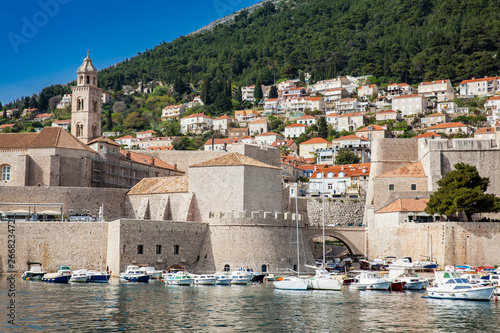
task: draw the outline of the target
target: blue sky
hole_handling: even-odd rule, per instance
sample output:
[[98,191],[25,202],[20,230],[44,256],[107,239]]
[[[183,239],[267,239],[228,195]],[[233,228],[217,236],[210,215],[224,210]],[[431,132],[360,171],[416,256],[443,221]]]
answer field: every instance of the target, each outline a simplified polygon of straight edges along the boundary
[[175,1],[155,0],[123,1],[107,0],[25,0],[21,1],[7,1],[2,3],[0,26],[0,102],[5,104],[20,96],[29,96],[52,84],[67,83],[76,78],[76,73],[90,45],[90,55],[95,65],[99,70],[136,55],[148,48],[150,49],[164,41],[169,42],[182,35],[186,35],[219,18],[245,7],[259,2],[259,0],[207,0]]

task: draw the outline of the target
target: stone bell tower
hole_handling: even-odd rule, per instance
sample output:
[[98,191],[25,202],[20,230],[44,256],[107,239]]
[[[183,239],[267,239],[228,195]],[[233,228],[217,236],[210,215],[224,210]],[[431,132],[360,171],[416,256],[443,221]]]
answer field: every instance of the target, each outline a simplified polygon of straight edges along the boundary
[[101,107],[102,89],[97,87],[97,70],[92,63],[92,61],[89,57],[89,51],[87,51],[87,57],[83,60],[83,64],[77,69],[77,86],[72,86],[72,104],[71,127],[71,133],[81,141],[87,143],[94,138],[101,136],[101,123],[102,111]]

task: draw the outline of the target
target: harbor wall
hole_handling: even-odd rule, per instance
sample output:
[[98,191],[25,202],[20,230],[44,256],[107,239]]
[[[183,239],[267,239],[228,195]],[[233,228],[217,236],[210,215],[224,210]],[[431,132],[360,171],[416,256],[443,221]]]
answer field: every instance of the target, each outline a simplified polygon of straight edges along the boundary
[[401,257],[409,256],[416,260],[425,260],[432,255],[442,269],[445,265],[469,265],[473,266],[494,265],[500,265],[500,222],[460,222],[402,223],[398,225],[393,224],[391,219],[384,220],[379,217],[367,227],[367,257],[371,259],[389,256]]
[[[120,219],[109,223],[110,232],[108,242],[107,261],[112,274],[116,276],[125,271],[126,265],[150,265],[159,270],[165,270],[174,265],[181,265],[191,272],[199,259],[200,249],[207,232],[208,227],[206,223],[146,220]],[[142,246],[142,254],[138,250],[138,246]],[[157,254],[157,246],[161,246],[161,250]]]
[[[84,268],[91,269],[101,269],[101,248],[103,255],[103,269],[106,269],[106,262],[108,223],[92,222],[16,222],[13,231],[15,238],[15,266],[13,272],[25,272],[27,261],[42,262],[46,272],[56,272],[59,265],[70,265],[72,270]],[[7,222],[0,222],[0,273],[6,273],[8,269],[8,237],[9,233]]]

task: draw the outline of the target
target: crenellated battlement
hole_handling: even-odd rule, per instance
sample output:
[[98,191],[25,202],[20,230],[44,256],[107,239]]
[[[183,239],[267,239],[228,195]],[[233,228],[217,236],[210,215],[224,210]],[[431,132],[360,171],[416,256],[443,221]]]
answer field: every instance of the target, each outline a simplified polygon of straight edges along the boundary
[[296,216],[301,228],[304,224],[304,220],[302,215],[289,212],[278,212],[251,211],[246,210],[244,211],[212,212],[209,212],[208,223],[211,225],[259,225],[282,226],[290,227],[296,225]]

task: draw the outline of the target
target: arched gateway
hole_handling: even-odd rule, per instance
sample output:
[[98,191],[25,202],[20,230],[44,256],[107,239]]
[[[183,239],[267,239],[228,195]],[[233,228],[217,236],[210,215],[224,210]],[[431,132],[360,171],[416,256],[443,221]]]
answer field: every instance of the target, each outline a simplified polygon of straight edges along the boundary
[[[335,238],[342,242],[348,249],[351,254],[358,256],[366,254],[366,227],[325,227],[325,236],[327,236]],[[321,226],[310,226],[304,229],[307,239],[312,240],[313,238],[322,236],[323,231]]]

